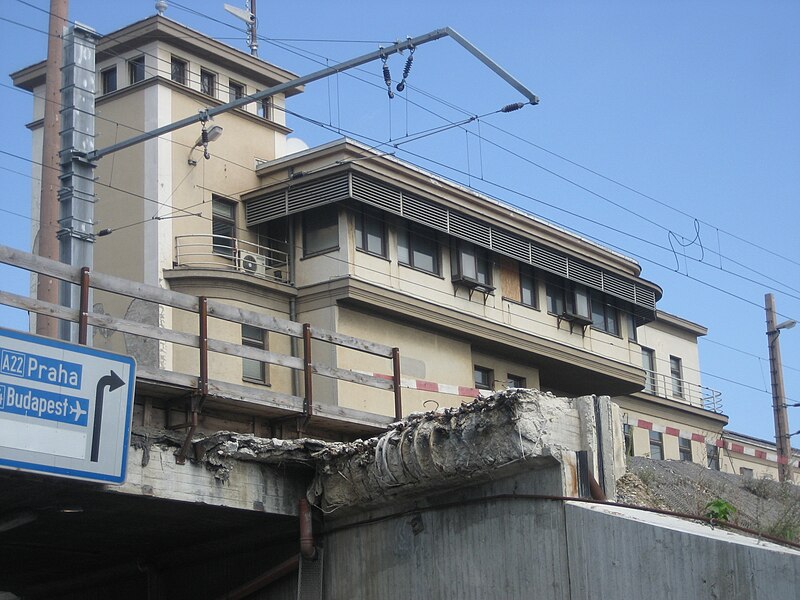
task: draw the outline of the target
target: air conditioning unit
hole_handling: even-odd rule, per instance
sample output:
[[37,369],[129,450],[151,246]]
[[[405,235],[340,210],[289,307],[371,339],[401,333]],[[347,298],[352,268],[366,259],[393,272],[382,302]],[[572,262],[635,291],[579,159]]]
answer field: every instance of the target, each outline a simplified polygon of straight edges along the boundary
[[263,277],[267,277],[267,257],[266,257],[255,252],[242,250],[240,249],[237,256],[237,269],[241,271],[249,274]]

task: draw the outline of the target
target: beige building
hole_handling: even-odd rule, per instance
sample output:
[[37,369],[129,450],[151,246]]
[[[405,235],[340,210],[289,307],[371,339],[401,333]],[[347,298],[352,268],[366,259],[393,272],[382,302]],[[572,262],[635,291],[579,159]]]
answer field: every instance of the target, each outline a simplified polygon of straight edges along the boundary
[[[208,144],[209,160],[198,143],[202,126],[188,127],[105,157],[97,168],[96,230],[111,229],[113,233],[96,239],[94,270],[188,294],[223,300],[230,305],[399,348],[403,413],[453,405],[482,391],[528,386],[567,395],[612,395],[626,414],[632,454],[708,462],[727,422],[719,392],[702,387],[696,337],[706,334],[703,327],[655,309],[662,289],[643,277],[636,261],[538,219],[518,209],[347,139],[310,149],[290,138],[283,109],[302,88],[220,115],[205,127],[222,135]],[[96,148],[103,147],[294,78],[291,73],[218,42],[162,16],[153,16],[101,38],[97,48]],[[241,385],[253,394],[303,394],[304,381],[277,363],[217,353],[209,367],[209,377]],[[391,392],[328,377],[314,384],[315,402],[380,427],[396,414]],[[200,369],[196,352],[165,340],[151,340],[95,327],[92,344],[135,355],[139,366],[196,375]],[[179,309],[97,292],[93,311],[184,332],[197,332],[195,317]],[[215,320],[209,337],[281,354],[299,356],[295,341],[254,326]],[[338,346],[320,345],[313,354],[333,366],[380,376],[391,375],[392,362]],[[14,84],[34,93],[34,156],[40,154],[45,68],[43,62],[13,74]],[[34,190],[34,218],[38,212],[38,190]]]

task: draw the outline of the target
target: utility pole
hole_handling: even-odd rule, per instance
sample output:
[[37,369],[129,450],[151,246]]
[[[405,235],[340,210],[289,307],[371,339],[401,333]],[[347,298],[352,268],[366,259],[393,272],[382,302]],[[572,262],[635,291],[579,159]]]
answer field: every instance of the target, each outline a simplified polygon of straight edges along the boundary
[[789,430],[786,399],[783,380],[782,363],[779,340],[780,331],[794,326],[797,322],[790,320],[776,325],[776,312],[773,294],[767,293],[765,297],[766,320],[769,355],[775,429],[776,447],[778,458],[778,466],[779,482],[792,481],[791,466],[792,455]]
[[[43,150],[41,160],[41,177],[39,219],[39,225],[36,243],[37,255],[59,261],[59,243],[57,239],[59,212],[58,192],[61,186],[59,157],[60,141],[61,72],[63,58],[63,31],[67,22],[68,0],[50,0],[49,31],[45,91],[43,139]],[[59,284],[55,278],[38,274],[37,281],[37,299],[58,305],[59,297]],[[36,333],[53,338],[58,336],[58,320],[52,317],[36,315]]]

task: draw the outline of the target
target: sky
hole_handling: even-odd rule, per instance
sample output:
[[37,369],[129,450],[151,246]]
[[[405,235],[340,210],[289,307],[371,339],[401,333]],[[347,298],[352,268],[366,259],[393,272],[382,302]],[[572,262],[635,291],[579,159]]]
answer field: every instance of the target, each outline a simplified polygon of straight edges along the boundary
[[[396,3],[307,1],[283,3],[258,1],[259,57],[300,75],[445,26],[454,28],[538,95],[541,104],[505,114],[499,108],[524,99],[452,40],[444,39],[417,47],[405,92],[388,99],[379,62],[307,86],[305,93],[291,100],[287,121],[296,136],[312,146],[347,135],[511,204],[638,260],[643,276],[664,288],[658,308],[703,325],[710,331],[699,343],[702,384],[721,391],[730,430],[774,441],[763,294],[774,293],[780,321],[800,318],[800,205],[800,111],[796,110],[800,91],[800,2],[785,0],[770,2],[714,1],[488,2],[470,0]],[[0,143],[0,180],[6,193],[0,209],[2,244],[30,250],[30,132],[32,97],[14,89],[6,76],[0,89],[6,127]],[[1,69],[6,75],[45,58],[48,0],[4,0],[0,19]],[[243,25],[224,11],[222,0],[170,1],[166,16],[245,51]],[[105,34],[155,13],[153,0],[113,2],[106,0],[70,0],[69,17]],[[800,327],[780,334],[784,377],[789,403],[800,403]],[[17,270],[3,269],[3,289],[26,294],[27,280]],[[25,315],[0,309],[0,326],[25,329]],[[400,79],[407,54],[387,60],[394,79]],[[789,407],[790,432],[800,431],[800,407]],[[244,0],[228,2],[244,8]]]

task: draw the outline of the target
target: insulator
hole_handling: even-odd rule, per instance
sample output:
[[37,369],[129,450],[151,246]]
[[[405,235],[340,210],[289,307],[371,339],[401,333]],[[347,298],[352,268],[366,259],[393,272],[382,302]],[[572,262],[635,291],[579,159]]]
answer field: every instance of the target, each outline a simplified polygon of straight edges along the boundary
[[412,67],[413,61],[413,54],[411,54],[407,59],[404,67],[403,74],[403,80],[407,79],[408,76]]
[[506,113],[515,111],[520,109],[524,107],[526,103],[519,102],[517,103],[509,104],[501,108],[500,112]]
[[389,67],[388,65],[384,63],[383,68],[383,74],[386,85],[389,86],[391,85],[391,76],[390,72]]

